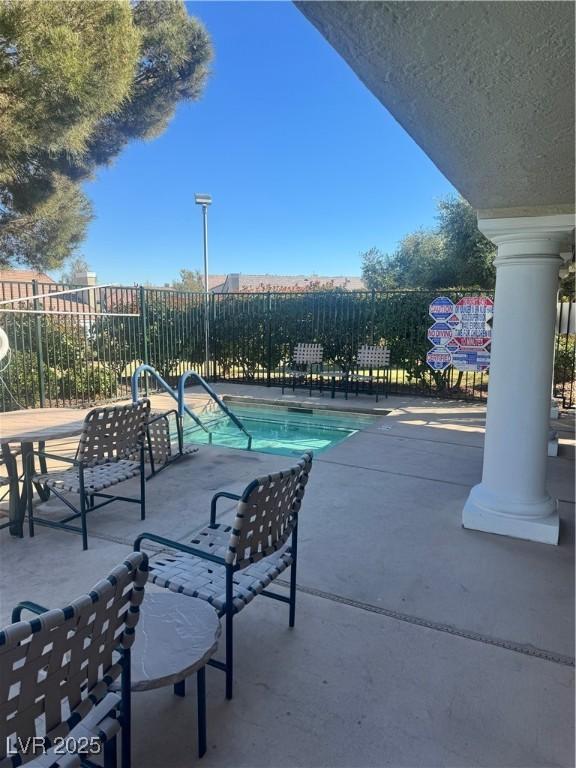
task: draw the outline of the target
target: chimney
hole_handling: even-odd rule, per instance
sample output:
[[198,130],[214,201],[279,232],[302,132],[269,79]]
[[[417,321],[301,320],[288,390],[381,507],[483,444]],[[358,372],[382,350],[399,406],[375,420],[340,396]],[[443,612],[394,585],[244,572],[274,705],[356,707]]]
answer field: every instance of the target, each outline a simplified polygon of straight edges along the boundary
[[228,292],[239,292],[240,286],[240,273],[230,273],[228,276]]
[[97,276],[95,272],[89,271],[81,271],[73,273],[72,278],[72,284],[79,286],[95,286],[97,283]]

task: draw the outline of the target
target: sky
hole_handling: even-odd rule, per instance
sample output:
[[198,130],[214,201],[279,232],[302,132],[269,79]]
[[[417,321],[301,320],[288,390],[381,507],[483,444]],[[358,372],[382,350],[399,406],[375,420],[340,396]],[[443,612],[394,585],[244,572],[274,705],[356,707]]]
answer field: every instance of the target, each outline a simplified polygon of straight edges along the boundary
[[100,169],[95,180],[84,185],[96,216],[79,251],[97,274],[98,282],[167,284],[178,277],[179,269],[202,269],[202,225],[200,209],[194,205],[194,192],[208,192],[214,199],[209,211],[209,273],[355,275],[361,274],[361,253],[374,246],[391,253],[402,236],[420,227],[433,226],[437,199],[456,192],[447,180],[338,55],[291,2],[189,2],[188,12],[202,21],[211,35],[215,52],[211,75],[200,101],[181,104],[164,135],[152,141],[131,143],[110,168]]

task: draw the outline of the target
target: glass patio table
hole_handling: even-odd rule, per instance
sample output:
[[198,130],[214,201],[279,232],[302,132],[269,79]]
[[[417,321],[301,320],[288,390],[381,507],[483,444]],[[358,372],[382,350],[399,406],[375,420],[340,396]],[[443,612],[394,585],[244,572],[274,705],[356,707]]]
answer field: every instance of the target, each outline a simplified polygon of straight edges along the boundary
[[[27,488],[25,483],[20,491],[20,478],[26,467],[26,461],[37,443],[42,451],[46,441],[75,437],[81,433],[85,416],[88,411],[70,408],[39,408],[8,412],[0,415],[0,444],[2,452],[2,458],[7,470],[10,496],[9,505],[9,529],[12,536],[22,537],[24,520],[27,506]],[[49,493],[41,484],[35,484],[37,492],[42,500],[47,500]],[[40,466],[43,474],[46,470],[45,458],[40,457]],[[20,443],[19,451],[13,451],[10,446],[15,443]],[[22,469],[19,471],[19,458]]]

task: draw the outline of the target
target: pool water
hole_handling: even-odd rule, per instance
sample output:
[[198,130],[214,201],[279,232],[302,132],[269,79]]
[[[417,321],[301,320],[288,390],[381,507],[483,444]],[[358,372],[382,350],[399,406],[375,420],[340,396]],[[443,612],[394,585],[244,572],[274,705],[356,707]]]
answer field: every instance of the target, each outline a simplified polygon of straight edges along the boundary
[[[378,417],[363,414],[283,407],[279,406],[228,404],[231,409],[244,425],[245,429],[252,435],[252,450],[279,455],[300,455],[307,450],[312,450],[316,455],[340,443],[361,429],[372,424]],[[239,449],[247,449],[248,437],[227,417],[223,417],[211,425],[212,435],[212,444]],[[184,439],[186,443],[206,444],[210,442],[208,435],[188,420],[184,426]]]

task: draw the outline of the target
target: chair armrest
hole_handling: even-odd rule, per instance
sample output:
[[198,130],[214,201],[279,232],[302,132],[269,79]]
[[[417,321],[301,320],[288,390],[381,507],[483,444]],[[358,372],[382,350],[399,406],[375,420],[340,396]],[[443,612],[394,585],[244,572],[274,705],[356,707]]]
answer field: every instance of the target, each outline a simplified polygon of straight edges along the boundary
[[152,541],[185,553],[191,554],[221,565],[227,565],[226,561],[222,558],[191,546],[150,533],[146,532],[138,536],[134,543],[134,551],[141,551],[141,543],[145,540]]
[[29,452],[29,455],[35,455],[41,457],[57,460],[65,463],[69,463],[76,466],[80,466],[83,462],[71,458],[49,453],[39,450],[34,450]]
[[216,507],[218,499],[223,498],[239,501],[242,497],[239,495],[227,492],[217,492],[212,498],[211,502],[210,523],[210,527],[215,527],[216,511]]
[[30,601],[21,601],[13,608],[11,618],[12,623],[15,623],[21,620],[21,615],[24,610],[27,610],[35,614],[41,614],[47,612],[49,609],[38,604]]
[[178,413],[177,409],[171,409],[164,412],[154,415],[146,421],[146,426],[149,426],[157,421],[161,419],[167,418],[170,414],[174,414],[178,418]]

